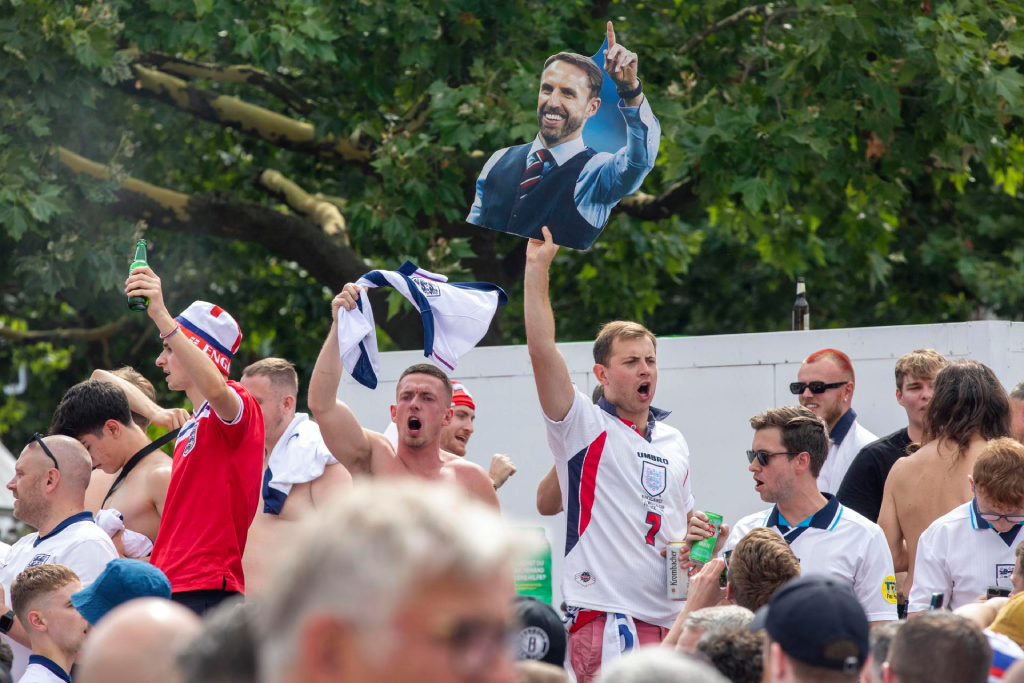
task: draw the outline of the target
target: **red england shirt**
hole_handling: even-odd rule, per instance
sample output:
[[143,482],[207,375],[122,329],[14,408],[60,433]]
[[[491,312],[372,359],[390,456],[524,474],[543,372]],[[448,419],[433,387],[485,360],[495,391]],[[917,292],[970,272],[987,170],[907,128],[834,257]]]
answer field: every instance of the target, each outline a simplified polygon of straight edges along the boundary
[[227,385],[237,396],[241,407],[238,415],[232,423],[222,421],[207,402],[203,402],[181,429],[175,443],[171,478],[161,521],[150,562],[167,574],[174,593],[205,589],[221,589],[245,593],[242,559],[249,527],[257,510],[264,454],[264,426],[260,406],[240,383],[228,380]]

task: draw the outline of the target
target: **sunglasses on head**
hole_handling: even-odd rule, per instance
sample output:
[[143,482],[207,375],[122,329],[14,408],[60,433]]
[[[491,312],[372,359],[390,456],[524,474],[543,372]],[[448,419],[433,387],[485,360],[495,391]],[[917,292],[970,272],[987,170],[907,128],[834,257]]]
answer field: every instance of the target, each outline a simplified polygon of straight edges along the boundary
[[761,450],[757,451],[747,450],[746,453],[748,459],[748,463],[752,463],[756,457],[761,466],[767,466],[771,457],[778,455],[794,456],[799,455],[799,452],[769,452]]
[[821,394],[830,389],[838,388],[849,382],[843,381],[831,383],[827,383],[819,381],[809,382],[810,383],[800,382],[794,382],[789,385],[791,393],[795,395],[799,395],[809,388],[813,394]]
[[44,443],[42,435],[37,432],[33,434],[33,440],[39,444],[45,455],[47,455],[53,462],[53,467],[59,471],[59,466],[56,458]]

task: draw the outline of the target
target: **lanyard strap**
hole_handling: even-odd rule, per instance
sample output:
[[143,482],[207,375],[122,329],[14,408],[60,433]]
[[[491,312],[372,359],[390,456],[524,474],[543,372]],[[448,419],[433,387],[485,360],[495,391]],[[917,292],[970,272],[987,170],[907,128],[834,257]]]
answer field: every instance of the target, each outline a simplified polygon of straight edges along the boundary
[[152,442],[132,456],[122,469],[110,487],[100,507],[103,508],[109,498],[132,470],[147,456],[164,445],[174,440],[177,436],[180,430],[175,429]]

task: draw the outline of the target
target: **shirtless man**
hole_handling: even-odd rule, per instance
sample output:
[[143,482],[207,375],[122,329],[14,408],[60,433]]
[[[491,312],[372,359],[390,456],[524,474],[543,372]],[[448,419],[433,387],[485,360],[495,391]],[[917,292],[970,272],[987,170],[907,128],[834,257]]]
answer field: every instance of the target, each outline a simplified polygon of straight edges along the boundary
[[914,561],[920,536],[933,521],[972,499],[973,495],[968,477],[988,440],[1010,435],[1010,409],[1005,391],[989,367],[975,361],[957,361],[942,368],[935,376],[932,398],[926,411],[921,448],[911,455],[900,459],[894,464],[886,481],[879,523],[886,535],[896,572],[908,571],[901,595],[908,596],[913,581]]
[[303,413],[296,413],[298,377],[293,364],[282,358],[266,358],[246,367],[240,382],[261,406],[265,428],[264,473],[257,512],[249,528],[243,563],[247,594],[253,595],[267,587],[267,573],[274,557],[278,554],[279,543],[296,522],[322,508],[335,493],[351,486],[352,478],[348,471],[332,457],[323,442],[318,426]]
[[382,476],[407,476],[450,481],[461,487],[471,495],[495,507],[499,506],[497,495],[488,473],[476,464],[440,449],[441,429],[451,423],[453,389],[447,375],[433,365],[419,364],[408,368],[399,379],[396,394],[396,405],[391,409],[392,421],[398,425],[398,446],[393,446],[385,435],[362,428],[355,416],[346,404],[336,399],[343,368],[337,334],[337,322],[340,310],[351,311],[357,307],[359,288],[350,282],[332,301],[333,323],[315,366],[309,389],[309,407],[320,426],[324,441],[333,456],[351,472]]
[[[441,429],[441,450],[462,457],[466,456],[468,441],[475,432],[476,405],[472,396],[461,382],[452,382],[453,396],[451,407],[453,411],[452,422]],[[501,488],[516,471],[515,465],[507,454],[495,453],[492,458],[489,470],[489,475],[496,490]],[[393,445],[397,445],[398,439],[397,425],[390,421],[384,433]]]
[[[156,402],[156,393],[152,383],[140,373],[127,365],[116,370],[108,371],[98,369],[94,371],[90,379],[110,382],[112,377],[126,381],[138,389],[151,401]],[[109,474],[98,468],[93,470],[89,486],[86,493],[86,509],[90,511],[95,515],[101,510],[103,501],[118,473]],[[150,422],[146,417],[132,411],[131,416],[133,422],[138,425],[143,432],[147,432]]]

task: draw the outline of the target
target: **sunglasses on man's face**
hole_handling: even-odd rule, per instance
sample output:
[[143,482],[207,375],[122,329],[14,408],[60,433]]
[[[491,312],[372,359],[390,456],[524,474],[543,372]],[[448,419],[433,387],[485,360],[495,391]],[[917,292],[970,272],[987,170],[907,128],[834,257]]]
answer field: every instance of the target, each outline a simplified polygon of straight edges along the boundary
[[778,455],[794,456],[799,455],[799,452],[769,452],[761,450],[756,451],[748,450],[746,452],[748,463],[752,463],[756,457],[756,459],[762,467],[767,466],[771,457]]
[[59,471],[59,466],[56,458],[44,443],[43,438],[38,432],[33,434],[33,440],[39,444],[45,455],[47,455],[53,462],[53,467]]
[[789,387],[792,394],[799,395],[809,388],[813,394],[821,394],[830,389],[838,388],[849,382],[843,381],[831,383],[827,383],[819,381],[809,382],[810,383],[800,382],[792,382]]

